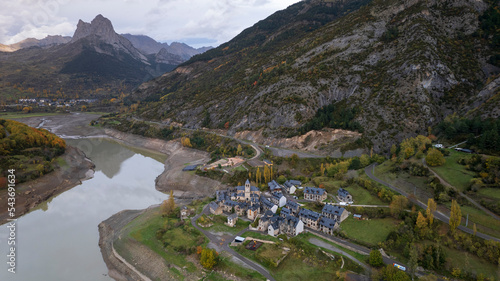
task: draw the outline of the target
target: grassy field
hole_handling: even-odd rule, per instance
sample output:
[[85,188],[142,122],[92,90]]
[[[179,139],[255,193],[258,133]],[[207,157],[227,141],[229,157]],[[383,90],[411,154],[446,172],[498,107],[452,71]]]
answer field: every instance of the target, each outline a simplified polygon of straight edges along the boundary
[[242,233],[241,237],[251,237],[263,240],[271,241],[275,242],[279,242],[280,240],[276,237],[271,236],[256,232],[249,231]]
[[463,271],[473,272],[478,274],[481,273],[486,277],[492,277],[492,281],[496,277],[498,278],[497,274],[498,270],[497,266],[493,265],[482,259],[472,254],[468,254],[458,250],[449,248],[447,247],[443,247],[446,254],[447,260],[452,268],[459,268]]
[[240,166],[233,168],[232,171],[247,171],[247,169],[245,169],[241,164]]
[[484,196],[495,200],[499,200],[500,202],[500,189],[498,188],[481,188],[477,193],[482,196]]
[[321,213],[322,210],[324,205],[318,202],[304,202],[306,203],[299,203],[304,205],[301,207],[307,209],[320,213]]
[[323,176],[321,177],[316,177],[311,180],[314,185],[316,186],[320,186],[320,183],[326,191],[330,194],[335,195],[333,194],[337,194],[337,191],[341,186],[342,181],[333,179],[333,178]]
[[50,116],[57,115],[65,114],[67,113],[55,112],[50,112],[44,113],[46,112],[34,113],[24,113],[21,112],[17,113],[0,113],[0,119],[15,119],[19,118],[36,117]]
[[350,216],[340,224],[341,231],[349,237],[372,245],[376,245],[380,242],[385,241],[388,235],[391,231],[396,229],[398,222],[397,220],[390,218],[379,219],[361,220],[357,220]]
[[266,263],[263,261],[271,261],[274,263],[276,263],[286,255],[286,253],[284,253],[283,246],[276,244],[271,244],[263,243],[256,251],[248,250],[242,245],[237,247],[240,252],[245,252],[246,256],[252,259],[257,261],[262,264]]
[[428,198],[433,198],[433,191],[431,187],[429,187],[427,183],[428,179],[427,177],[421,177],[413,176],[408,173],[404,171],[397,173],[392,172],[395,166],[395,163],[391,161],[386,161],[375,168],[375,176],[381,179],[386,182],[391,184],[405,191],[410,194],[415,194],[416,192],[416,196],[420,201],[426,202]]
[[[227,274],[231,274],[241,278],[245,280],[261,280],[263,281],[267,279],[255,270],[246,268],[236,264],[231,261],[229,257],[222,257],[219,263],[217,266],[217,270],[225,272]],[[210,280],[226,280],[219,275],[218,279],[207,279]]]
[[[338,254],[332,253],[335,257],[333,260],[321,251],[319,247],[313,245],[303,240],[307,238],[299,237],[295,238],[299,244],[298,246],[289,242],[283,242],[282,245],[291,249],[288,255],[277,267],[271,266],[266,266],[276,280],[296,281],[303,280],[339,280],[337,272],[349,270],[360,271],[360,267],[350,260],[344,257],[345,264],[344,268],[340,270],[340,265],[342,264],[342,260]],[[276,258],[281,253],[280,246],[268,245],[265,244],[256,251],[246,250],[243,245],[234,248],[244,256],[261,263],[262,256],[271,255],[270,258]]]
[[458,164],[457,161],[461,158],[467,158],[471,156],[470,154],[463,153],[455,151],[456,150],[449,149],[450,155],[446,157],[446,163],[442,166],[432,168],[439,176],[462,192],[465,191],[474,175],[474,172],[468,171],[465,168],[465,166]]
[[[473,229],[473,224],[476,223],[477,231],[500,238],[500,222],[492,217],[481,210],[474,207],[468,206],[460,206],[462,215],[462,225],[465,226],[466,218],[467,214],[469,214],[469,219],[468,228]],[[452,203],[447,203],[446,206],[450,209]]]
[[235,234],[244,229],[247,228],[250,223],[250,222],[239,219],[238,220],[235,227],[229,227],[223,223],[227,222],[227,216],[218,215],[213,217],[213,222],[215,223],[211,226],[205,229],[210,231],[211,232],[223,232],[228,233]]
[[[187,261],[185,255],[178,254],[179,247],[194,247],[198,245],[206,245],[209,241],[201,233],[189,224],[186,224],[182,227],[175,227],[175,224],[179,222],[179,219],[168,218],[164,218],[158,213],[149,217],[142,223],[137,225],[130,230],[129,235],[131,238],[145,245],[164,258],[167,262],[172,263],[180,267],[186,267],[189,272],[195,271],[196,267],[191,262]],[[163,235],[161,241],[157,238],[156,234],[159,229],[165,229],[165,225],[171,227]]]
[[[127,239],[132,239],[145,245],[154,251],[162,257],[168,262],[183,268],[192,273],[199,270],[201,279],[201,271],[191,262],[187,258],[188,255],[179,250],[199,246],[207,247],[208,239],[191,225],[189,220],[184,224],[180,224],[178,218],[164,218],[159,215],[157,208],[145,213],[132,221],[127,227]],[[254,270],[248,269],[232,262],[230,258],[222,252],[220,262],[208,276],[206,280],[226,280],[220,272],[237,276],[245,280],[266,280],[263,276]],[[126,258],[131,258],[124,249],[126,248],[126,239],[122,239],[115,242],[115,249]],[[169,273],[174,275],[174,279],[179,280],[185,279],[181,272],[172,266]],[[161,236],[160,241],[157,235],[158,228],[167,230]]]
[[[366,261],[368,257],[367,255],[363,255],[359,253],[353,251],[331,242],[320,237],[314,235],[310,233],[305,233],[300,235],[300,239],[301,239],[305,242],[310,244],[314,246],[312,247],[318,247],[315,245],[311,244],[308,240],[311,238],[315,238],[324,242],[351,255],[352,256],[362,262]],[[334,253],[337,254],[339,253]]]
[[345,188],[353,197],[354,204],[369,205],[387,205],[389,204],[382,201],[377,197],[370,194],[370,192],[356,184],[350,186]]

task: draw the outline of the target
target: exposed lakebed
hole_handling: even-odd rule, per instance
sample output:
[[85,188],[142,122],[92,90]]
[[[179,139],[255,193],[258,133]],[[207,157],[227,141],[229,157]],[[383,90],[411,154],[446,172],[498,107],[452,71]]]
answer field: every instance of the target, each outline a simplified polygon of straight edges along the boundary
[[[94,177],[42,204],[36,209],[18,219],[16,233],[16,274],[9,273],[5,262],[0,271],[0,280],[112,280],[107,275],[108,271],[102,257],[98,243],[99,239],[98,224],[112,215],[125,209],[143,209],[160,202],[169,197],[155,189],[155,178],[163,172],[164,168],[163,162],[159,162],[163,157],[131,149],[116,142],[105,139],[78,139],[67,140],[68,144],[80,148],[96,164]],[[8,230],[6,225],[1,225],[0,230],[0,252],[4,256],[3,260],[7,261],[8,246],[6,241]]]

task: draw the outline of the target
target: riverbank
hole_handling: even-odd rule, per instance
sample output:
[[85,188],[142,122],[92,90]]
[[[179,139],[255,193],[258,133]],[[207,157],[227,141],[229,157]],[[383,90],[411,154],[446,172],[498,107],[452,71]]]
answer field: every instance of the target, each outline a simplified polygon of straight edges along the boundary
[[172,190],[175,198],[187,200],[200,199],[213,195],[217,189],[226,189],[227,186],[217,181],[186,172],[181,170],[188,164],[193,164],[206,163],[210,158],[209,153],[189,148],[183,147],[179,141],[174,140],[170,141],[148,138],[118,131],[111,129],[105,129],[104,133],[116,140],[123,142],[124,144],[163,153],[168,155],[163,173],[156,178],[156,189],[167,194]]
[[40,204],[61,193],[70,189],[79,184],[83,181],[92,177],[93,175],[94,164],[88,159],[82,151],[72,146],[68,146],[65,152],[61,157],[63,160],[64,165],[57,168],[52,172],[34,180],[16,185],[15,217],[9,217],[7,210],[8,193],[6,189],[0,191],[0,205],[6,207],[0,211],[0,224],[6,223],[8,219],[16,218],[25,214]]
[[124,210],[112,216],[106,220],[100,223],[98,227],[99,231],[99,247],[100,247],[103,259],[109,271],[108,275],[112,278],[119,281],[129,281],[144,280],[141,273],[137,272],[130,264],[123,262],[123,258],[116,253],[113,246],[114,241],[118,238],[123,231],[124,227],[146,210]]
[[[201,177],[194,174],[182,171],[186,164],[204,163],[209,160],[209,153],[183,147],[179,141],[167,141],[139,136],[111,129],[89,126],[90,121],[98,116],[80,113],[74,113],[62,116],[46,116],[42,118],[33,117],[19,120],[32,126],[45,128],[52,132],[70,139],[78,139],[87,137],[96,138],[102,137],[112,139],[126,146],[141,150],[148,150],[152,152],[167,155],[163,172],[155,179],[155,188],[159,191],[168,194],[172,189],[177,204],[186,204],[195,199],[201,199],[214,194],[216,189],[228,188],[217,181]],[[133,261],[128,257],[120,257],[114,249],[113,244],[129,223],[145,210],[140,211],[122,211],[112,216],[99,224],[99,245],[101,253],[109,272],[109,276],[117,280],[144,280],[140,273],[131,266],[137,261],[148,261],[148,272],[155,271],[164,271],[166,265],[161,262],[162,258],[157,254],[147,249],[142,245],[135,244],[129,246],[134,248],[134,257]],[[92,141],[84,141],[76,146],[83,150],[92,149]]]

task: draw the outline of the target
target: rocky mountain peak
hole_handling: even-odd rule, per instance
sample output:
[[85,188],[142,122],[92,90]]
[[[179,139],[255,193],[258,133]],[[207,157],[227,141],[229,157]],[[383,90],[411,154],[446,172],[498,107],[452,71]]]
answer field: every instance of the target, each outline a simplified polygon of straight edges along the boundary
[[[116,33],[110,20],[99,14],[89,23],[79,20],[76,30],[71,41],[73,43],[87,37],[90,46],[94,48],[97,53],[113,54],[112,48],[116,51],[122,51],[130,55],[134,58],[148,64],[147,58],[132,45],[130,41]],[[111,49],[102,48],[101,43],[104,43],[111,46]]]
[[119,36],[115,32],[112,24],[110,20],[106,18],[99,14],[89,23],[85,22],[80,19],[77,25],[77,28],[72,38],[72,42],[75,42],[81,39],[92,35],[96,35],[102,40],[106,42],[111,44],[119,42],[120,40]]

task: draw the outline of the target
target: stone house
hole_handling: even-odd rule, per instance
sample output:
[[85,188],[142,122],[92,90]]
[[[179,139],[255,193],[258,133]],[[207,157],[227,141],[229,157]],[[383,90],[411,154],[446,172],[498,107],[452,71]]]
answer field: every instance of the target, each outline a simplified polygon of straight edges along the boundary
[[337,197],[339,201],[347,203],[352,203],[353,201],[352,195],[346,190],[342,188],[339,188]]
[[314,230],[318,230],[318,223],[320,219],[321,215],[321,214],[318,213],[311,210],[305,209],[300,209],[299,213],[298,214],[299,219],[304,223],[304,226],[308,227]]
[[235,213],[236,214],[232,214],[227,217],[227,221],[226,225],[231,226],[229,227],[234,227],[236,224],[238,219],[238,215]]
[[312,187],[305,187],[304,190],[304,199],[307,200],[313,201],[317,201],[321,202],[327,198],[327,193],[324,189],[320,188]]
[[274,192],[270,198],[270,201],[279,207],[283,207],[286,203],[286,197],[280,192]]
[[218,215],[222,214],[223,210],[223,209],[220,205],[215,202],[210,202],[209,205],[209,209],[210,213],[215,214],[213,215]]
[[327,204],[323,207],[322,212],[323,216],[328,218],[338,220],[336,221],[341,222],[344,220],[348,217],[348,212],[344,208],[334,205]]
[[288,236],[294,237],[304,231],[304,225],[302,221],[296,217],[292,216],[288,216],[283,219],[282,217],[282,220],[280,224],[280,233],[285,234]]
[[337,220],[328,218],[326,217],[322,217],[319,221],[318,226],[319,224],[319,228],[318,230],[324,233],[329,235],[333,235],[334,231],[337,229],[338,229],[339,224],[338,224]]

